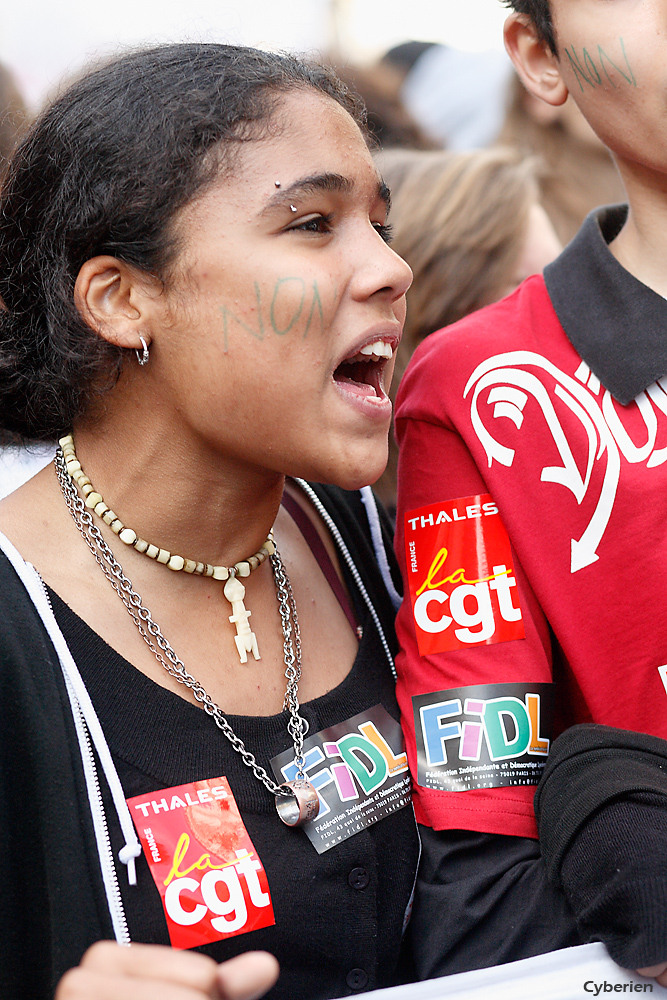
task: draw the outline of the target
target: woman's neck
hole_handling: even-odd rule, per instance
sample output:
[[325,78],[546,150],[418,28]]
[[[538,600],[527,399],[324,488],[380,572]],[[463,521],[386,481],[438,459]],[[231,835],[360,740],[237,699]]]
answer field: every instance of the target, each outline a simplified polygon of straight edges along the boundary
[[176,437],[156,421],[149,434],[141,424],[111,428],[105,421],[101,424],[75,427],[74,437],[78,460],[96,490],[124,523],[148,541],[190,559],[222,565],[230,565],[258,551],[275,521],[283,492],[284,478],[281,474],[250,466],[221,455],[204,442]]

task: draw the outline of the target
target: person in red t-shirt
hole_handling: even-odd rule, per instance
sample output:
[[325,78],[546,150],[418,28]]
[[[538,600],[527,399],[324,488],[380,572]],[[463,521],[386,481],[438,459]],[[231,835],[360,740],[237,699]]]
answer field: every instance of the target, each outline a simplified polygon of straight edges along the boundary
[[[667,146],[664,111],[664,0],[613,4],[587,0],[516,0],[506,26],[506,44],[527,89],[553,106],[572,98],[615,157],[630,203],[592,213],[558,260],[505,299],[426,339],[416,353],[397,397],[396,428],[400,447],[397,546],[405,574],[406,599],[399,613],[399,698],[425,848],[413,923],[420,975],[427,977],[516,959],[587,940],[603,940],[618,963],[659,973],[667,953],[659,846],[667,832],[662,785],[623,777],[626,757],[608,730],[589,730],[596,752],[607,760],[611,778],[593,800],[561,801],[562,824],[571,824],[561,864],[540,855],[532,799],[554,737],[576,723],[593,723],[667,740],[667,566],[664,525],[667,482],[667,275],[665,265]],[[594,812],[609,819],[586,866],[573,860]],[[653,838],[639,843],[634,830],[645,831],[649,812]],[[553,820],[549,781],[542,806]]]

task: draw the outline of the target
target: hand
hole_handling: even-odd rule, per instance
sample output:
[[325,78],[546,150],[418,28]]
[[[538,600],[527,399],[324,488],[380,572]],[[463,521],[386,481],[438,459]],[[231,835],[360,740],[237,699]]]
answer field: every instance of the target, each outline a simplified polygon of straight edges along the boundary
[[68,971],[61,979],[54,1000],[258,1000],[276,981],[279,969],[276,959],[266,952],[248,952],[218,965],[209,957],[193,952],[174,950],[166,946],[135,944],[125,947],[109,941],[100,941],[87,950],[79,966]]
[[663,986],[667,986],[667,962],[666,962],[650,967],[639,969],[637,971],[640,975],[651,978],[655,978],[658,983]]

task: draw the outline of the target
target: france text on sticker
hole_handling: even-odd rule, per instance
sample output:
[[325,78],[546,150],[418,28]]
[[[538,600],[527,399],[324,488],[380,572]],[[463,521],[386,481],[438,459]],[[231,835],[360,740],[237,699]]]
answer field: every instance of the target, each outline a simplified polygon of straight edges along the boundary
[[405,514],[406,555],[408,582],[420,655],[447,651],[523,638],[525,634],[516,581],[512,569],[513,559],[508,536],[500,518],[497,507],[488,493],[426,506]]
[[186,784],[131,798],[127,801],[153,877],[162,900],[172,946],[181,949],[191,948],[275,924],[266,873],[246,830],[227,780],[221,777]]

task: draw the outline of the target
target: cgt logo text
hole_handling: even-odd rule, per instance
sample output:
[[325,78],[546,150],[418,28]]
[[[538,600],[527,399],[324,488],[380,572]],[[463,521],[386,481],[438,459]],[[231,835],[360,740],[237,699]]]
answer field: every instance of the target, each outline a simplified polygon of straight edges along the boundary
[[511,546],[496,505],[487,493],[440,504],[429,505],[406,514],[405,522],[408,581],[419,651],[422,655],[523,638],[525,636],[516,578],[513,574]]
[[[431,767],[448,763],[447,748],[448,741],[456,741],[458,761],[480,761],[484,740],[491,762],[520,757],[525,753],[541,757],[549,754],[549,740],[540,736],[540,694],[527,692],[524,700],[512,696],[498,697],[482,700],[478,698],[466,698],[463,707],[460,697],[420,707],[419,714],[426,760]],[[479,717],[479,721],[460,721],[461,714]]]
[[[271,906],[270,893],[263,891],[257,872],[263,872],[262,863],[246,850],[236,850],[237,862],[217,864],[213,862],[208,852],[194,860],[186,858],[190,844],[190,836],[184,832],[177,845],[172,867],[165,881],[164,905],[167,915],[179,926],[191,926],[199,923],[208,915],[213,914],[211,925],[217,931],[232,935],[245,927],[248,919],[248,908],[240,877],[244,878],[252,907],[260,909]],[[199,890],[204,901],[192,907],[192,896],[186,896],[187,907],[183,907],[182,892],[195,894]],[[203,877],[194,879],[191,875],[205,870]]]
[[[476,644],[490,640],[496,631],[496,621],[492,599],[492,591],[496,596],[500,618],[506,622],[517,622],[521,620],[521,610],[512,603],[512,589],[516,587],[516,582],[505,564],[493,565],[493,574],[485,579],[467,581],[454,587],[450,595],[441,589],[424,589],[416,598],[413,610],[416,624],[426,633],[443,633],[454,623],[460,627],[454,629],[454,634],[461,643]],[[425,587],[432,587],[432,577],[440,568],[449,554],[446,548],[441,550],[431,566]],[[438,614],[449,599],[450,615]],[[453,582],[453,576],[444,577],[441,585]]]
[[222,776],[197,781],[128,799],[150,871],[162,901],[172,947],[188,949],[271,925],[275,922],[266,873],[246,830],[226,778]]

